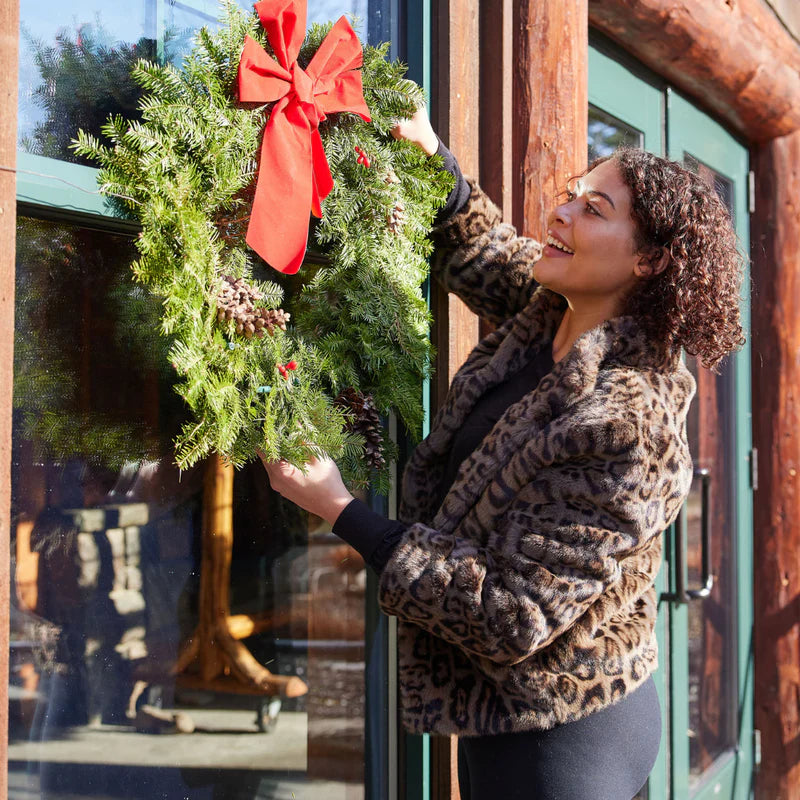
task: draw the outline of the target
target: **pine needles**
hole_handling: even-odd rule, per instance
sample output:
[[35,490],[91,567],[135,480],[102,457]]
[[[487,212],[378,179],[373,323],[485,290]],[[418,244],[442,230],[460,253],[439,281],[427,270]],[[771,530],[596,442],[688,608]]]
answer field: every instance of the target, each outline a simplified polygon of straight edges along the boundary
[[[427,274],[428,234],[436,209],[444,204],[453,179],[412,145],[394,141],[388,133],[398,118],[412,115],[424,99],[420,88],[404,78],[404,65],[386,60],[387,47],[364,47],[363,85],[373,122],[369,125],[353,114],[332,115],[319,126],[336,186],[323,204],[323,215],[310,242],[323,266],[301,268],[302,287],[284,298],[285,279],[265,267],[244,241],[257,167],[256,157],[268,108],[244,108],[233,99],[238,60],[246,33],[265,44],[258,19],[225,0],[220,32],[201,31],[181,70],[140,60],[132,75],[145,90],[139,122],[111,118],[102,130],[111,147],[81,132],[73,149],[100,164],[100,188],[116,197],[121,210],[142,222],[134,275],[163,301],[162,332],[173,337],[169,358],[180,379],[176,387],[192,414],[176,443],[176,461],[185,468],[215,450],[239,466],[255,458],[257,449],[300,466],[322,451],[338,459],[350,482],[388,489],[388,465],[394,455],[390,442],[383,443],[387,467],[375,476],[364,457],[365,442],[347,409],[333,400],[349,388],[371,397],[379,414],[397,413],[412,434],[419,434],[422,422],[421,387],[430,365],[429,314],[419,288]],[[227,277],[243,278],[261,297],[265,309],[291,308],[291,325],[259,336],[237,334],[236,319],[220,319],[216,300]],[[331,26],[311,27],[298,60],[307,64]]]

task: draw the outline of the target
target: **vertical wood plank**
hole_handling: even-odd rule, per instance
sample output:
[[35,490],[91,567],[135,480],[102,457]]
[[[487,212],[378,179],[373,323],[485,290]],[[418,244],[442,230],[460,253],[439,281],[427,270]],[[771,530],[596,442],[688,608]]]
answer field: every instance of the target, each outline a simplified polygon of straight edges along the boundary
[[[433,67],[431,120],[436,131],[456,156],[465,174],[477,176],[479,163],[479,114],[480,92],[479,61],[479,0],[432,0]],[[436,322],[432,333],[437,355],[432,404],[435,408],[442,402],[452,377],[479,339],[478,320],[457,297],[444,293],[438,285],[432,287],[431,302]]]
[[483,189],[502,210],[504,219],[512,220],[513,173],[512,168],[513,118],[512,114],[514,61],[513,52],[513,23],[514,5],[513,0],[495,0],[495,2],[482,2],[480,9],[480,160],[479,181]]
[[800,278],[800,131],[759,146],[750,155],[756,178],[756,210],[751,227],[753,288],[752,351],[753,436],[758,452],[758,488],[754,510],[754,611],[755,727],[761,731],[762,761],[756,781],[757,800],[800,800],[800,710],[797,699],[800,694],[800,558],[800,414]]
[[[480,0],[432,0],[432,97],[431,118],[434,128],[458,159],[463,172],[467,175],[479,177],[481,122],[483,117],[480,70]],[[435,283],[431,288],[431,304],[435,320],[432,335],[437,354],[431,406],[433,411],[442,403],[453,376],[479,339],[479,321],[455,295],[448,295]],[[455,738],[431,737],[431,792],[433,800],[460,800],[454,758]]]
[[[10,493],[14,312],[16,189],[14,172],[0,168],[0,797],[7,796],[8,688],[10,569]],[[0,4],[0,124],[0,166],[14,169],[16,165],[18,41],[19,31],[19,0],[3,0]]]
[[546,230],[546,218],[553,206],[555,197],[569,178],[585,169],[587,156],[586,135],[588,116],[588,19],[587,0],[516,0],[514,39],[515,64],[513,94],[514,107],[513,160],[516,169],[512,221],[523,235],[541,238]]
[[[479,181],[483,189],[502,211],[504,220],[511,221],[514,178],[512,157],[513,139],[513,93],[514,55],[513,50],[514,0],[483,1],[480,7],[480,155]],[[481,320],[478,328],[481,339],[495,328],[486,320]]]

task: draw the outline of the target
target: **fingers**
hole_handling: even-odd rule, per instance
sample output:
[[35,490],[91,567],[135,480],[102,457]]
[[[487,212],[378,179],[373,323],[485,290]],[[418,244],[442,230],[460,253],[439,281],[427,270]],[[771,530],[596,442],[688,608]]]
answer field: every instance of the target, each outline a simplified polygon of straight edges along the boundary
[[438,140],[429,120],[425,106],[419,108],[411,118],[398,120],[395,126],[391,129],[391,133],[394,138],[400,140],[406,140],[416,145],[425,151],[428,155],[432,155],[438,148]]
[[257,453],[267,473],[271,487],[277,491],[282,479],[290,477],[295,469],[290,463],[284,460],[272,461],[268,460],[265,454],[261,449],[257,448]]

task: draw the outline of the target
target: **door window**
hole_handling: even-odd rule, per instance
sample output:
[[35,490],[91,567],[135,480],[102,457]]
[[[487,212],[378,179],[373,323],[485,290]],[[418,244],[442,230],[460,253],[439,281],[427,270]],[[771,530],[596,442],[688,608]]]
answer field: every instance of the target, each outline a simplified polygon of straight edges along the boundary
[[591,164],[595,159],[610,156],[619,146],[644,147],[644,136],[643,132],[625,123],[600,109],[590,105],[588,116],[588,163]]
[[[737,638],[738,591],[736,581],[737,517],[734,499],[736,452],[734,364],[728,358],[717,375],[699,367],[696,358],[687,355],[686,362],[697,383],[697,393],[690,407],[687,422],[690,448],[695,466],[695,478],[686,506],[686,563],[688,586],[702,588],[711,574],[710,595],[688,604],[689,708],[689,740],[690,786],[697,786],[717,759],[737,747],[737,687],[738,683]],[[683,163],[715,190],[735,220],[733,181],[684,152]]]

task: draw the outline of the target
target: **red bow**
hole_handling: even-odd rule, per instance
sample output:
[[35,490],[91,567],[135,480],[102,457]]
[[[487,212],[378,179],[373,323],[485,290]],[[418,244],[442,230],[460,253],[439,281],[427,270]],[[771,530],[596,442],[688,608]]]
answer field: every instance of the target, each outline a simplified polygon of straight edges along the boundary
[[325,37],[305,72],[296,61],[305,33],[306,9],[304,0],[263,0],[254,6],[278,60],[273,59],[257,42],[247,35],[239,66],[239,97],[241,101],[265,103],[276,101],[264,130],[258,179],[246,241],[261,257],[279,271],[292,274],[298,271],[303,259],[307,243],[309,208],[316,217],[321,217],[321,202],[333,188],[333,181],[317,126],[329,112],[352,111],[369,123],[370,117],[363,95],[361,74],[358,70],[363,61],[361,46],[355,33],[343,15]]

